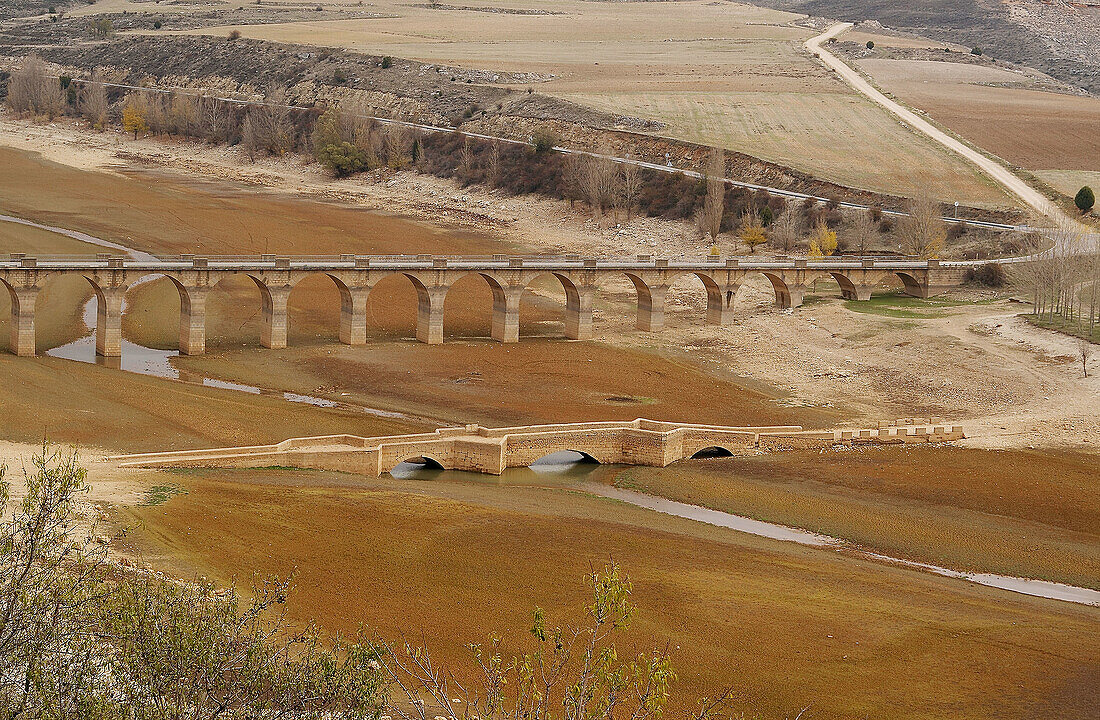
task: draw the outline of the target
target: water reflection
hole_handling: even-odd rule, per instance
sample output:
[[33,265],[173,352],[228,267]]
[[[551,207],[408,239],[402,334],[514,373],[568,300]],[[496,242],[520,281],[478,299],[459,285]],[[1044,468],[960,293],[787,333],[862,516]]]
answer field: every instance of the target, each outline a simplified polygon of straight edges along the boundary
[[[83,321],[90,334],[66,344],[47,350],[49,356],[81,362],[98,364],[104,367],[210,387],[281,398],[289,402],[308,404],[318,407],[338,409],[391,419],[415,419],[407,414],[303,394],[270,389],[208,377],[201,373],[177,369],[170,360],[180,355],[179,350],[164,350],[147,347],[122,338],[120,357],[105,357],[97,354],[94,329],[97,323],[98,299],[93,296],[85,305],[82,314]],[[133,285],[154,280],[160,276],[152,275],[141,278]],[[122,308],[125,313],[126,304],[124,299]]]
[[395,478],[402,480],[428,480],[500,485],[554,486],[571,486],[588,479],[603,466],[583,454],[571,451],[562,451],[547,456],[528,467],[510,468],[499,476],[486,474],[444,469],[437,463],[427,458],[411,458],[396,466],[389,474]]

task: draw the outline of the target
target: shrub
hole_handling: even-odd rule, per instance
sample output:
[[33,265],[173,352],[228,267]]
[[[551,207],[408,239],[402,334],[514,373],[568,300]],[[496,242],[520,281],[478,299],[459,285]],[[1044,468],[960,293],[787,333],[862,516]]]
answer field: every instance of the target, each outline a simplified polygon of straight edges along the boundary
[[544,153],[552,150],[557,145],[560,140],[556,133],[547,129],[539,129],[534,134],[532,139],[536,153]]
[[866,44],[867,49],[872,49],[875,47],[875,43],[873,41],[869,40],[868,40]]
[[345,177],[360,171],[366,167],[366,160],[363,153],[360,149],[348,142],[343,141],[338,143],[329,144],[316,149],[315,153],[319,162],[338,177]]
[[982,51],[979,47],[975,47],[970,51],[972,55],[979,56],[980,56],[984,53]]
[[997,288],[1002,287],[1006,284],[1007,278],[1004,268],[1000,263],[987,263],[980,265],[971,267],[967,270],[965,278],[969,282],[975,282],[987,287]]
[[384,56],[381,61],[381,66],[383,69],[387,69],[391,67],[393,62],[392,57],[388,56]]
[[155,20],[153,24],[153,28],[156,29],[161,29],[163,23],[159,20]]
[[348,79],[347,73],[342,69],[338,69],[333,72],[332,81],[332,85],[343,85],[347,83]]
[[1092,209],[1095,204],[1095,195],[1090,186],[1083,186],[1077,193],[1074,199],[1075,206],[1083,213],[1085,213]]
[[242,35],[241,34],[240,30],[235,29],[230,31],[228,35],[228,41],[234,41],[240,39]]
[[968,227],[965,222],[959,222],[951,223],[948,228],[946,236],[947,240],[955,240],[968,232]]

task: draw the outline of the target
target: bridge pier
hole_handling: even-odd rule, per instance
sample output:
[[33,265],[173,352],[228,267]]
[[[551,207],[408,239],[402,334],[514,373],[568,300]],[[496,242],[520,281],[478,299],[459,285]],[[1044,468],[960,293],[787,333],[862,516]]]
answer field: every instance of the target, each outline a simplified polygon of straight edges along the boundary
[[519,325],[520,305],[524,286],[497,287],[493,285],[493,297],[492,338],[503,343],[514,343],[519,341]]
[[636,329],[648,332],[654,332],[664,328],[665,310],[665,301],[669,285],[639,285],[635,282],[638,296],[638,310],[636,322]]
[[733,311],[733,301],[742,283],[728,282],[725,286],[724,291],[707,286],[707,309],[706,322],[710,325],[724,326],[732,323]]
[[362,345],[366,343],[367,308],[367,298],[371,287],[364,287],[346,288],[341,285],[341,312],[339,334],[339,339],[341,343],[349,345]]
[[35,305],[39,288],[35,287],[10,289],[11,305],[11,321],[9,347],[10,352],[18,356],[28,357],[36,355],[35,316]]
[[201,355],[205,353],[205,310],[207,297],[210,291],[210,287],[180,287],[181,304],[180,321],[179,352],[183,355]]
[[291,289],[290,285],[273,287],[262,285],[261,292],[263,303],[263,322],[261,330],[261,345],[270,349],[281,349],[287,347],[287,304]]
[[571,287],[566,285],[566,306],[564,320],[564,329],[566,338],[576,340],[587,340],[592,338],[592,303],[595,290],[595,286]]
[[97,289],[96,355],[112,358],[121,356],[122,331],[121,329],[122,309],[126,287],[103,287]]
[[425,344],[443,344],[443,320],[444,302],[449,286],[438,286],[428,287],[417,284],[418,304],[417,339]]

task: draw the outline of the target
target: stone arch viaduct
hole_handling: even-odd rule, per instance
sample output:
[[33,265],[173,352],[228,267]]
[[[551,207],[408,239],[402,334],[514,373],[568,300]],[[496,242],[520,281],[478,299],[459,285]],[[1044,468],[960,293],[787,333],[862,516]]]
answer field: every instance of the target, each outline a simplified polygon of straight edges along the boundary
[[761,449],[820,448],[840,446],[950,442],[966,437],[962,426],[943,424],[936,418],[909,418],[880,424],[872,429],[805,430],[800,426],[732,427],[647,420],[575,423],[491,428],[476,425],[442,428],[427,433],[369,438],[347,435],[293,438],[272,445],[145,453],[107,458],[124,467],[265,467],[274,465],[329,470],[376,476],[393,471],[401,462],[423,459],[441,468],[500,475],[507,468],[528,466],[549,455],[565,451],[576,452],[599,463],[663,467],[714,450],[718,454],[731,455]]
[[15,254],[0,263],[0,282],[11,296],[11,352],[24,356],[35,355],[35,301],[44,282],[61,274],[86,278],[97,296],[96,352],[110,358],[121,354],[123,300],[127,290],[141,279],[159,275],[171,279],[181,298],[179,349],[182,354],[203,354],[206,342],[205,302],[209,293],[223,278],[246,275],[259,287],[263,307],[262,344],[270,349],[287,346],[287,300],[296,283],[315,273],[329,277],[339,289],[341,300],[340,341],[351,346],[366,343],[367,296],[380,280],[397,274],[411,281],[418,295],[417,339],[430,345],[443,342],[443,302],[451,286],[469,274],[480,276],[493,290],[492,338],[505,343],[518,342],[520,300],[524,290],[539,276],[550,275],[560,281],[566,294],[565,335],[571,339],[591,338],[593,301],[599,282],[612,276],[629,278],[637,292],[637,329],[653,332],[663,328],[665,296],[672,283],[685,276],[696,276],[707,290],[707,323],[721,325],[730,321],[732,300],[747,277],[760,273],[771,282],[779,308],[799,306],[808,287],[817,279],[834,278],[845,298],[864,301],[885,277],[897,276],[908,294],[926,298],[963,283],[966,263],[895,259],[759,260],[711,257],[675,260],[639,256],[632,259],[596,259],[576,257],[475,257],[401,256],[277,257],[269,254],[258,258],[181,256],[173,259],[133,259],[100,255],[93,259],[46,259]]

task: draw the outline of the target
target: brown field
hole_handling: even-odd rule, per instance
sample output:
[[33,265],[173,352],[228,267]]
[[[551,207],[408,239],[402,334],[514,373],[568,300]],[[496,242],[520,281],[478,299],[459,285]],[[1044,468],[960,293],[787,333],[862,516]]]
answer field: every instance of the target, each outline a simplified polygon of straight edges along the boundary
[[327,348],[323,354],[312,348],[291,348],[285,351],[244,351],[181,359],[180,367],[240,382],[262,384],[276,378],[280,388],[327,396],[368,405],[440,418],[454,423],[475,422],[496,425],[638,418],[725,424],[802,424],[818,426],[836,421],[839,413],[780,407],[771,395],[744,387],[727,378],[709,374],[688,362],[652,353],[587,342],[582,343],[553,340],[528,340],[511,346],[487,342],[451,342],[428,348],[414,342],[375,342],[364,348]]
[[1092,500],[1100,489],[1099,461],[1095,455],[1030,451],[989,451],[952,448],[870,448],[843,452],[791,452],[753,457],[696,460],[667,468],[628,468],[607,477],[615,484],[719,510],[813,530],[844,539],[885,554],[966,570],[979,570],[1100,588],[1100,517]]
[[[381,0],[369,8],[392,17],[209,27],[185,32],[222,36],[237,28],[245,37],[342,48],[427,62],[489,70],[540,74],[543,80],[532,85],[538,91],[611,112],[669,123],[662,133],[690,141],[717,144],[791,166],[832,181],[901,195],[927,192],[932,178],[939,196],[981,206],[1012,206],[1014,201],[952,154],[899,126],[895,120],[835,79],[802,48],[802,42],[816,32],[792,23],[804,17],[743,4],[695,1],[670,3],[606,3],[572,0],[552,4],[553,14],[513,14]],[[475,8],[552,9],[538,0],[486,0]],[[110,9],[149,10],[125,4],[79,11],[86,14]],[[354,3],[325,4],[359,9]]]
[[868,59],[859,62],[858,66],[872,77],[878,85],[908,104],[926,112],[933,119],[983,148],[1013,163],[1029,169],[1046,170],[1100,170],[1100,99],[1047,92],[1027,88],[1030,82],[1025,75],[996,68],[932,61]]
[[738,534],[551,487],[528,487],[486,482],[356,480],[320,473],[271,470],[173,473],[163,477],[187,492],[155,507],[124,508],[121,521],[134,527],[130,548],[162,567],[247,583],[252,576],[298,572],[290,609],[295,620],[317,619],[326,629],[350,632],[361,624],[382,635],[430,644],[445,662],[465,662],[464,645],[497,630],[511,649],[521,642],[534,605],[542,606],[554,622],[575,618],[583,598],[582,574],[614,557],[633,578],[641,616],[619,650],[626,656],[654,642],[676,649],[678,698],[692,698],[732,683],[738,690],[738,706],[771,717],[792,717],[808,705],[813,717],[974,718],[1089,718],[1097,702],[1096,609],[1038,600],[911,571]]

